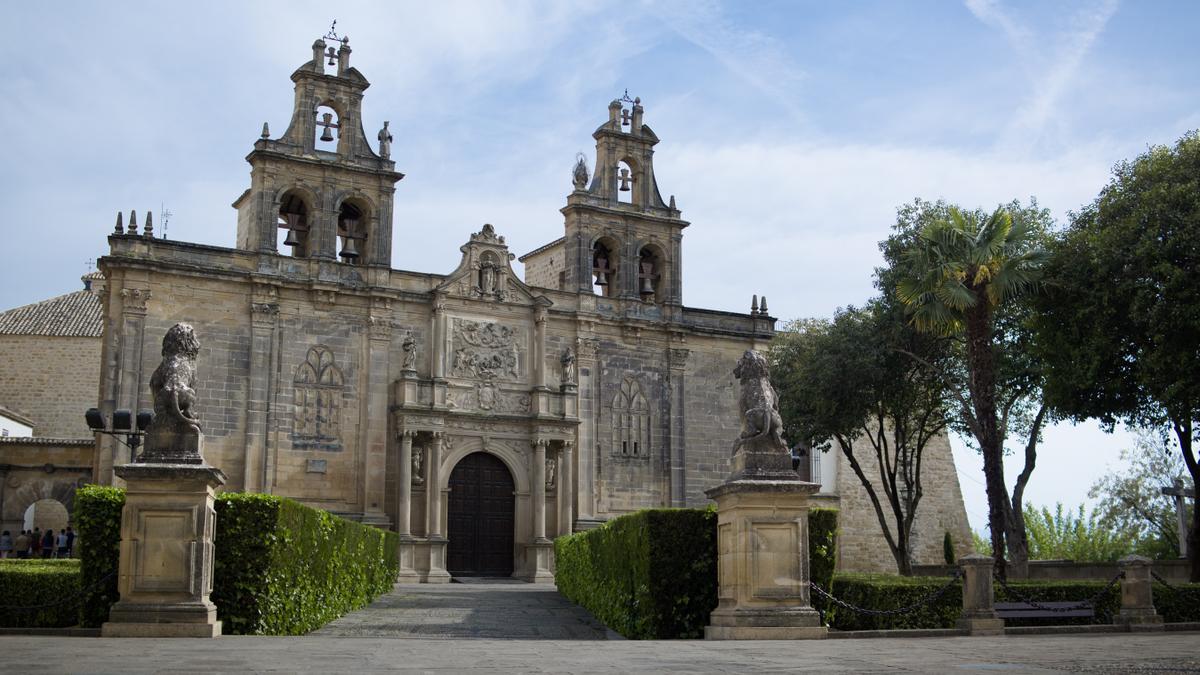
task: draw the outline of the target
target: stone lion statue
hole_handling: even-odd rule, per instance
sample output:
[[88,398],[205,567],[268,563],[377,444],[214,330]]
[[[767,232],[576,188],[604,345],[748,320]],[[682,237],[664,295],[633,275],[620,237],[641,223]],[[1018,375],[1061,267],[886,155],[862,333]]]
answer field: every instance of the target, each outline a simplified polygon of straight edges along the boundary
[[739,407],[742,431],[733,448],[734,454],[748,444],[747,450],[755,452],[787,452],[787,447],[782,437],[783,422],[779,410],[777,395],[769,381],[767,361],[763,355],[752,350],[747,350],[736,365],[734,375],[740,382]]
[[201,426],[191,407],[196,403],[195,383],[196,363],[200,345],[191,326],[182,322],[170,328],[164,337],[162,351],[163,360],[151,376],[150,384],[155,416],[147,431],[146,446],[142,461],[171,461],[194,462],[199,459],[199,437]]

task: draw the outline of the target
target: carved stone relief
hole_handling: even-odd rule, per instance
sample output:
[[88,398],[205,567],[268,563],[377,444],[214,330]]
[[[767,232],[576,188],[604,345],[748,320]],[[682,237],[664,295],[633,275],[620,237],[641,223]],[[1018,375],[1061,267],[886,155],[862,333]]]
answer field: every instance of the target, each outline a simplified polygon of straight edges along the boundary
[[479,411],[516,414],[525,414],[529,412],[530,406],[530,395],[517,392],[505,392],[494,382],[489,379],[478,383],[472,388],[458,391],[448,396],[448,405],[451,409],[467,411]]
[[496,378],[515,380],[523,379],[523,360],[524,331],[517,327],[506,326],[498,323],[475,321],[455,317],[452,330],[452,355],[451,375],[455,377],[490,380]]

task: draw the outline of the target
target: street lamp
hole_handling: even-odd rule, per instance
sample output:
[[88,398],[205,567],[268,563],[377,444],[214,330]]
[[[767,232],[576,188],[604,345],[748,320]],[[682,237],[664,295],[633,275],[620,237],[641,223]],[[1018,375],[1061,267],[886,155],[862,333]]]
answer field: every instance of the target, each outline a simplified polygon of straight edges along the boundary
[[91,408],[85,411],[85,419],[90,429],[95,432],[105,434],[113,437],[131,449],[131,457],[136,457],[138,448],[142,445],[142,439],[147,429],[153,421],[154,415],[153,411],[143,410],[136,414],[136,418],[130,410],[117,410],[112,413],[111,427],[107,424],[103,413],[97,408]]

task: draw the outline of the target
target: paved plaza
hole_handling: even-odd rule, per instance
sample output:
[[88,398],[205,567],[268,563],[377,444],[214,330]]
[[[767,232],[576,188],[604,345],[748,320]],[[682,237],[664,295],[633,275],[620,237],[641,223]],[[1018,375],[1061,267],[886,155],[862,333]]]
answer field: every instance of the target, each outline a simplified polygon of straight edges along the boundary
[[772,642],[627,641],[613,635],[582,610],[565,601],[550,587],[505,583],[477,583],[440,586],[400,586],[368,607],[304,637],[224,637],[217,639],[119,639],[12,636],[0,637],[5,673],[133,673],[166,672],[203,673],[288,672],[354,673],[385,672],[523,672],[546,673],[708,672],[964,673],[977,672],[1050,673],[1200,673],[1200,633],[1053,635],[993,637],[902,638]]

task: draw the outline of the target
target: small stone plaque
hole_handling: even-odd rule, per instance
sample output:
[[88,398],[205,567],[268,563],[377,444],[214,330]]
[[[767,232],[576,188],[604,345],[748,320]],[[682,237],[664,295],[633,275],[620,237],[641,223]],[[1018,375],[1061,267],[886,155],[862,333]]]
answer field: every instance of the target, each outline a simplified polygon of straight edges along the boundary
[[326,474],[327,460],[321,459],[307,459],[307,472],[311,473]]

